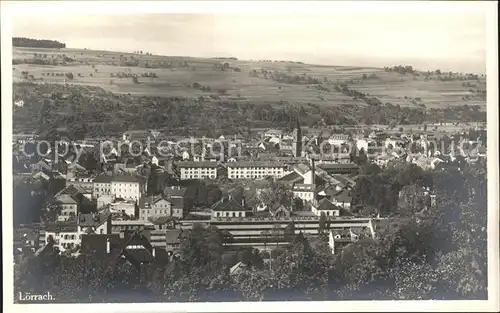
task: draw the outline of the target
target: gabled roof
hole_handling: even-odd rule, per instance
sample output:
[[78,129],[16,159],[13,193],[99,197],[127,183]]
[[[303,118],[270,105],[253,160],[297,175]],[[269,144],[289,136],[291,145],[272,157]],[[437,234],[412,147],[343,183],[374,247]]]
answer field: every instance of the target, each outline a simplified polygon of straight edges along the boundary
[[75,196],[67,194],[61,194],[57,196],[56,197],[56,203],[65,204],[79,204],[79,199]]
[[217,202],[212,206],[212,210],[215,211],[246,211],[246,209],[239,203],[233,199],[222,198],[222,199]]
[[295,171],[291,173],[286,175],[276,181],[283,183],[289,183],[293,184],[294,183],[299,183],[304,181],[304,178],[296,172]]
[[170,201],[165,198],[161,197],[156,197],[156,199],[155,197],[151,203],[153,205],[159,202],[164,201],[171,203],[170,202]]
[[337,193],[338,194],[333,195],[333,199],[334,199],[339,202],[348,203],[349,203],[352,201],[352,197],[350,196],[349,191],[344,189]]
[[122,254],[132,265],[138,269],[139,269],[142,263],[149,263],[153,261],[155,259],[150,251],[146,249],[123,249]]
[[336,188],[336,186],[330,185],[320,186],[316,191],[316,193],[321,195],[324,196],[328,196],[330,197],[338,193],[338,191]]
[[325,198],[321,200],[320,200],[318,204],[317,210],[340,210],[338,207],[329,200]]
[[56,197],[60,195],[66,195],[75,196],[81,193],[82,189],[74,185],[70,185],[60,191],[55,195]]
[[42,256],[54,251],[53,249],[54,247],[54,242],[50,241],[47,244],[40,248],[35,252],[35,256],[38,257]]
[[83,234],[81,242],[81,253],[86,254],[96,253],[99,254],[103,254],[107,253],[107,242],[109,238],[110,244],[110,250],[115,251],[121,249],[124,243],[124,239],[120,238],[119,234]]

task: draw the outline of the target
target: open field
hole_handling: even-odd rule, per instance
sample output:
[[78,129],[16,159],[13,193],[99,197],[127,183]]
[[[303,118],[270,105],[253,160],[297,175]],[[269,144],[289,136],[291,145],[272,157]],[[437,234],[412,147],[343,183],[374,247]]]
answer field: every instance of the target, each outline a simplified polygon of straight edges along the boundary
[[[341,106],[347,104],[366,106],[363,101],[343,94],[333,88],[338,84],[347,84],[348,87],[378,98],[383,103],[389,103],[403,107],[416,107],[424,105],[428,108],[439,108],[456,105],[478,105],[485,108],[486,102],[476,95],[463,85],[464,81],[443,81],[435,80],[425,81],[423,76],[404,75],[375,68],[346,67],[313,65],[285,62],[270,62],[174,57],[76,49],[43,49],[14,47],[13,58],[17,63],[36,58],[58,64],[56,65],[30,64],[13,64],[13,82],[27,81],[22,72],[27,72],[35,82],[64,83],[99,86],[114,93],[128,93],[136,95],[179,97],[194,98],[216,96],[220,99],[240,102],[263,103],[273,103],[281,101],[292,103],[311,103],[323,106]],[[328,91],[318,89],[316,84],[292,84],[280,82],[262,76],[252,77],[248,74],[254,70],[276,72],[294,76],[307,76],[318,80]],[[138,82],[134,83],[132,77],[110,77],[120,73],[138,75]],[[223,70],[214,67],[228,61],[230,69]],[[207,91],[192,87],[195,83],[211,89]],[[376,79],[362,80],[362,75],[376,75]],[[140,66],[126,66],[127,62],[140,62]],[[157,77],[140,77],[145,73],[155,73]],[[73,80],[65,78],[64,73],[73,73]],[[473,81],[480,88],[485,88],[484,82]],[[422,98],[416,104],[412,98]],[[70,58],[69,62],[63,62],[64,57]],[[161,68],[150,68],[158,65]],[[239,71],[231,70],[237,67]]]

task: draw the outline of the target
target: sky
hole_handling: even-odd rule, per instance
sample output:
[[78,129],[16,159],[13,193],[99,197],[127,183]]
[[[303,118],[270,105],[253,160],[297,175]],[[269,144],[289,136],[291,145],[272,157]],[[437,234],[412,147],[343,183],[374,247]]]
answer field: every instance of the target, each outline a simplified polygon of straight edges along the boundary
[[68,48],[82,48],[131,52],[137,50],[163,55],[203,57],[230,56],[242,59],[266,59],[299,61],[316,64],[383,67],[387,65],[410,64],[419,69],[426,70],[437,69],[481,73],[486,72],[486,17],[484,10],[426,11],[345,11],[318,13],[275,13],[261,14],[257,13],[215,14],[211,13],[103,14],[55,14],[51,12],[23,12],[12,19],[12,36],[59,40],[66,43]]

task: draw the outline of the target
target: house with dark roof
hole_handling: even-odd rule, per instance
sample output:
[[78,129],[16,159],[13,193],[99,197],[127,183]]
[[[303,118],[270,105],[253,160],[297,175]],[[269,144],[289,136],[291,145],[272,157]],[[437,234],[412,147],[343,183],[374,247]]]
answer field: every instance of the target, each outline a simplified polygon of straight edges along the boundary
[[212,213],[212,218],[227,217],[246,217],[247,213],[248,213],[245,207],[239,202],[234,199],[230,196],[228,197],[224,197],[217,202],[213,204],[212,209],[211,207]]
[[340,191],[331,196],[330,201],[334,204],[347,210],[350,210],[352,201],[352,197],[349,190],[344,189]]
[[289,218],[291,215],[291,211],[288,209],[282,204],[277,204],[275,205],[269,209],[270,214],[275,217],[282,218]]
[[102,213],[83,214],[79,214],[78,219],[78,232],[88,234],[111,234],[111,229],[112,223],[111,214],[102,212]]
[[120,254],[121,250],[125,243],[124,239],[118,234],[82,234],[80,253],[87,255],[102,255],[114,253],[115,254]]
[[323,213],[327,216],[336,217],[340,216],[340,208],[326,198],[323,198],[318,202],[312,205],[312,212],[317,216],[321,216],[322,212]]
[[138,232],[132,233],[122,233],[119,235],[101,235],[97,234],[89,235],[82,235],[82,244],[80,250],[82,254],[93,255],[106,255],[127,261],[134,266],[137,270],[141,270],[142,265],[158,261],[168,261],[168,256],[165,250],[163,249],[154,248],[145,234]]
[[88,199],[81,192],[80,188],[70,185],[62,190],[53,197],[52,205],[59,206],[61,209],[61,211],[57,218],[58,221],[66,221],[73,218],[77,219],[76,218],[82,206],[86,205],[90,203]]
[[173,186],[164,188],[163,193],[166,200],[170,202],[171,206],[171,216],[182,218],[185,212],[188,209],[187,204],[187,189],[179,186]]
[[303,176],[298,174],[298,173],[294,171],[290,173],[277,180],[277,182],[287,185],[292,186],[295,184],[301,184],[305,181],[304,180]]

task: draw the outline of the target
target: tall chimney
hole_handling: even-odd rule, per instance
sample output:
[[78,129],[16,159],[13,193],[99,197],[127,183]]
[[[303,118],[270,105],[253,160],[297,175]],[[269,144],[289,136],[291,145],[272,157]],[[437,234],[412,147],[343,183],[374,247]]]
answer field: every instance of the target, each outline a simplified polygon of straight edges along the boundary
[[106,244],[106,253],[108,253],[108,255],[111,251],[110,239],[108,238],[107,237]]
[[315,161],[313,156],[311,159],[311,169],[312,173],[311,182],[314,186],[315,182]]

